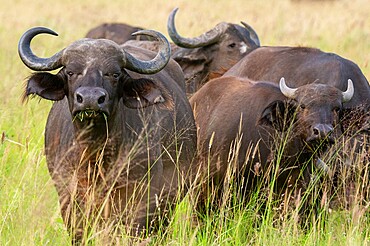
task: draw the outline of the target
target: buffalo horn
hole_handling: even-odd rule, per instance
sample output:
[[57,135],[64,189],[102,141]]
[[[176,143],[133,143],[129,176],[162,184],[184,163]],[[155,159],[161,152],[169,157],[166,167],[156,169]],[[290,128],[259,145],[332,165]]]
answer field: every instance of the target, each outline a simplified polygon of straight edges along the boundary
[[253,28],[249,25],[246,23],[242,21],[241,20],[242,25],[248,30],[250,37],[253,41],[259,48],[260,45],[260,41],[257,34]]
[[342,92],[343,97],[342,98],[343,102],[347,102],[351,100],[354,94],[354,88],[353,83],[351,79],[348,79],[348,83],[347,90],[344,92]]
[[43,33],[52,35],[57,36],[58,34],[50,29],[43,27],[34,27],[25,32],[20,39],[18,46],[18,52],[21,59],[26,66],[33,70],[38,71],[50,71],[62,67],[61,59],[63,50],[57,53],[49,58],[41,58],[36,56],[32,51],[30,47],[30,43],[35,36]]
[[283,76],[280,80],[279,85],[280,89],[283,94],[284,95],[289,98],[294,99],[295,95],[295,93],[297,89],[295,89],[291,88],[286,85],[284,77]]
[[177,32],[174,21],[176,12],[178,11],[178,8],[175,8],[170,14],[168,19],[167,26],[168,33],[174,43],[179,46],[185,48],[195,48],[202,47],[218,42],[221,36],[224,32],[224,25],[221,23],[214,28],[207,32],[197,37],[193,38],[185,38],[179,35]]
[[145,35],[157,38],[160,44],[159,46],[159,50],[156,56],[152,60],[146,61],[140,60],[136,58],[129,53],[125,52],[127,61],[126,68],[132,71],[137,72],[143,74],[152,74],[157,72],[164,68],[170,59],[171,53],[170,45],[167,39],[161,33],[151,30],[142,30],[131,34],[134,35]]

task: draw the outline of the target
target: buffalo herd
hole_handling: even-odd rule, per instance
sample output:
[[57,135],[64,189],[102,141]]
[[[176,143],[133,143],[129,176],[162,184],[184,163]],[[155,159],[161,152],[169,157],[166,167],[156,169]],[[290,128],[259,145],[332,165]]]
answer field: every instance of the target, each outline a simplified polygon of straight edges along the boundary
[[[229,169],[233,166],[235,178],[242,179],[247,194],[255,188],[260,177],[267,177],[270,170],[275,170],[275,192],[279,194],[293,187],[295,191],[304,192],[317,169],[329,173],[336,169],[324,160],[338,141],[345,139],[352,145],[357,146],[354,153],[360,153],[362,147],[369,148],[369,131],[370,85],[358,66],[351,61],[334,54],[307,47],[293,47],[261,46],[257,33],[247,24],[218,23],[214,28],[195,38],[185,38],[178,33],[175,26],[176,9],[169,14],[167,28],[172,44],[160,33],[120,23],[105,23],[89,31],[85,38],[75,41],[49,58],[39,58],[30,48],[31,39],[40,34],[58,35],[53,31],[43,27],[34,27],[25,32],[19,40],[18,51],[22,62],[35,73],[28,77],[24,97],[35,96],[54,102],[49,114],[45,130],[45,151],[48,168],[58,194],[62,217],[74,243],[81,243],[84,239],[83,233],[91,224],[91,219],[96,219],[99,226],[124,225],[128,233],[142,236],[155,227],[155,221],[171,208],[192,187],[205,182],[222,188]],[[347,155],[343,148],[330,156],[340,158]],[[370,158],[368,154],[362,159],[368,164]]]

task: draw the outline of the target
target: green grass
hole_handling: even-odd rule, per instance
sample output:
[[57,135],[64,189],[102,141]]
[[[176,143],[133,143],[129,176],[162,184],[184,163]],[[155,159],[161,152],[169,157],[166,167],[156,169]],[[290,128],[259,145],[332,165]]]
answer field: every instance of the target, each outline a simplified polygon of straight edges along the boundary
[[[198,1],[192,0],[158,1],[137,0],[113,1],[94,0],[86,1],[27,1],[23,0],[7,1],[1,0],[0,25],[0,99],[0,245],[68,245],[69,237],[63,224],[60,214],[57,195],[50,178],[43,153],[43,133],[47,115],[52,103],[35,99],[23,105],[21,101],[25,78],[32,72],[22,64],[17,53],[17,45],[20,35],[29,28],[37,25],[49,27],[59,33],[59,37],[40,36],[35,39],[32,46],[36,53],[41,56],[49,56],[86,34],[89,29],[103,22],[123,22],[160,31],[167,36],[166,27],[167,16],[173,8],[179,7],[176,23],[180,34],[191,37],[207,31],[222,21],[238,23],[242,20],[253,26],[259,35],[262,45],[296,45],[317,47],[325,51],[334,52],[357,63],[368,79],[370,75],[370,6],[366,0],[308,1],[268,0],[255,1],[233,0],[212,0]],[[237,202],[236,192],[231,188],[218,209],[213,209],[198,217],[194,208],[194,197],[188,197],[179,203],[169,220],[168,229],[159,231],[150,244],[157,245],[370,245],[370,227],[368,209],[359,206],[346,210],[334,210],[322,209],[315,225],[304,232],[297,223],[294,211],[288,213],[275,208],[261,213],[261,198],[257,195],[242,204]],[[102,245],[101,241],[97,240],[95,245]]]

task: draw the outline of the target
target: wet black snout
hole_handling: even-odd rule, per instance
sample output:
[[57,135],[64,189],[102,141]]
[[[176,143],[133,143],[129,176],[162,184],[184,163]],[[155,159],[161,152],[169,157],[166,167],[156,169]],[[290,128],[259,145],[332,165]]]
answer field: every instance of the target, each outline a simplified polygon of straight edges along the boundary
[[309,139],[310,141],[321,140],[326,140],[330,142],[333,142],[334,140],[332,134],[332,133],[334,129],[332,125],[330,124],[317,124],[312,126],[312,131],[311,136]]
[[104,111],[109,98],[108,99],[108,94],[106,90],[102,88],[98,87],[79,87],[75,92],[74,98],[75,102],[75,106],[80,110],[90,109],[93,110],[100,110]]

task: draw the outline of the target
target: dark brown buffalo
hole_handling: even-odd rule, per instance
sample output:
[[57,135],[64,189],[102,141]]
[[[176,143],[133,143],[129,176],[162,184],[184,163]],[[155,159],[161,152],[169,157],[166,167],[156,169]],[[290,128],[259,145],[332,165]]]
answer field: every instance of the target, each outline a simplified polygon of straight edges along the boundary
[[[352,111],[357,111],[361,108],[368,108],[370,104],[370,87],[369,83],[364,75],[356,64],[349,60],[332,53],[327,53],[315,48],[299,47],[261,47],[250,52],[247,56],[243,58],[224,75],[227,76],[235,76],[257,80],[263,80],[278,83],[281,77],[285,77],[291,87],[297,87],[311,83],[324,83],[335,87],[341,90],[346,88],[348,79],[352,79],[354,86],[354,95],[351,101],[344,103],[345,110],[343,113],[348,115]],[[352,115],[350,120],[343,123],[343,133],[348,136],[354,136],[360,125],[364,125],[362,116],[355,120]],[[356,125],[355,130],[349,128],[352,124]]]
[[[192,94],[200,88],[205,83],[210,79],[218,77],[222,75],[231,67],[252,50],[260,46],[260,42],[257,34],[252,27],[242,21],[243,26],[235,24],[222,22],[218,24],[211,30],[195,38],[186,38],[182,37],[177,33],[175,25],[175,15],[178,9],[176,7],[169,16],[167,26],[169,35],[175,44],[171,44],[172,58],[180,64],[185,76],[187,94]],[[146,41],[141,39],[139,40],[127,40],[127,44],[140,47],[154,51],[158,50],[158,41]],[[112,27],[110,31],[110,36],[106,35],[103,37],[114,40],[121,35],[118,31],[115,33]]]
[[97,220],[99,225],[112,222],[126,226],[132,233],[149,227],[156,213],[164,210],[176,197],[183,186],[188,174],[196,144],[195,124],[190,106],[185,94],[179,85],[185,82],[179,65],[170,59],[169,44],[162,34],[152,31],[140,31],[141,35],[148,35],[158,39],[162,44],[157,54],[137,47],[121,46],[109,40],[97,39],[80,39],[49,58],[40,58],[33,54],[30,48],[30,43],[33,37],[41,33],[56,35],[56,33],[46,28],[38,27],[29,30],[21,38],[19,44],[19,54],[25,65],[36,71],[49,71],[62,68],[57,74],[42,72],[33,73],[28,80],[25,96],[36,95],[48,100],[56,101],[50,111],[45,131],[45,151],[49,170],[58,192],[62,215],[65,223],[76,242],[85,239],[82,234],[89,223],[92,227]]
[[118,44],[122,44],[129,40],[153,40],[147,36],[143,35],[139,35],[133,36],[132,34],[138,31],[140,31],[144,29],[140,27],[136,27],[123,23],[104,23],[100,25],[93,28],[93,29],[89,30],[85,37],[87,38],[100,39],[108,39],[113,41],[117,43]]
[[[348,89],[344,92],[335,87],[325,84],[309,84],[293,89],[286,86],[285,79],[281,78],[279,86],[270,82],[254,82],[245,78],[224,76],[217,79],[211,80],[192,96],[190,100],[193,109],[198,131],[198,146],[203,163],[210,167],[215,183],[221,182],[225,176],[227,168],[236,163],[236,174],[246,170],[247,183],[249,186],[257,175],[266,175],[265,171],[272,167],[279,167],[277,183],[277,189],[288,186],[299,180],[303,181],[299,187],[303,188],[312,166],[309,161],[314,159],[313,155],[318,151],[333,143],[337,136],[341,135],[341,128],[336,126],[340,119],[340,112],[343,102],[349,102],[353,95],[353,85],[350,79],[347,83]],[[304,173],[304,180],[298,179],[300,172]]]
[[[353,62],[349,60],[332,53],[327,53],[315,48],[299,47],[261,47],[252,51],[228,71],[224,76],[234,76],[256,80],[262,80],[271,81],[277,84],[281,77],[285,77],[289,86],[294,87],[298,87],[314,83],[322,83],[343,90],[347,89],[347,82],[349,78],[353,81],[354,89],[354,94],[352,100],[343,103],[343,107],[341,119],[342,135],[330,149],[325,153],[321,153],[320,156],[327,164],[323,163],[323,170],[329,174],[327,180],[336,184],[330,185],[336,194],[341,185],[350,186],[357,185],[361,182],[335,182],[347,175],[351,176],[350,181],[354,176],[358,176],[363,172],[359,170],[361,166],[368,166],[370,153],[368,148],[369,144],[369,116],[366,112],[370,106],[370,87],[368,81],[357,65]],[[343,200],[350,192],[346,191],[346,196],[342,197],[338,196],[338,200]],[[351,169],[352,173],[343,174],[343,170],[348,170]],[[341,204],[348,208],[348,202]]]
[[335,87],[341,90],[346,90],[348,78],[352,80],[355,88],[354,96],[352,100],[344,104],[345,108],[356,107],[362,104],[366,104],[370,103],[370,85],[358,66],[351,61],[332,53],[327,53],[315,48],[299,47],[260,47],[250,53],[242,59],[225,74],[225,76],[235,76],[254,80],[271,81],[277,84],[281,77],[285,77],[289,86],[296,87],[311,83],[324,83]]
[[260,46],[260,42],[257,34],[252,27],[242,21],[243,26],[235,24],[223,22],[217,24],[214,28],[203,34],[194,38],[185,38],[179,35],[175,26],[175,15],[178,9],[176,8],[170,14],[167,25],[168,33],[174,43],[180,47],[182,47],[173,52],[172,58],[180,64],[184,72],[187,88],[187,92],[191,94],[198,90],[204,83],[213,78],[219,77],[224,74],[227,70],[237,63],[240,59],[253,50]]

